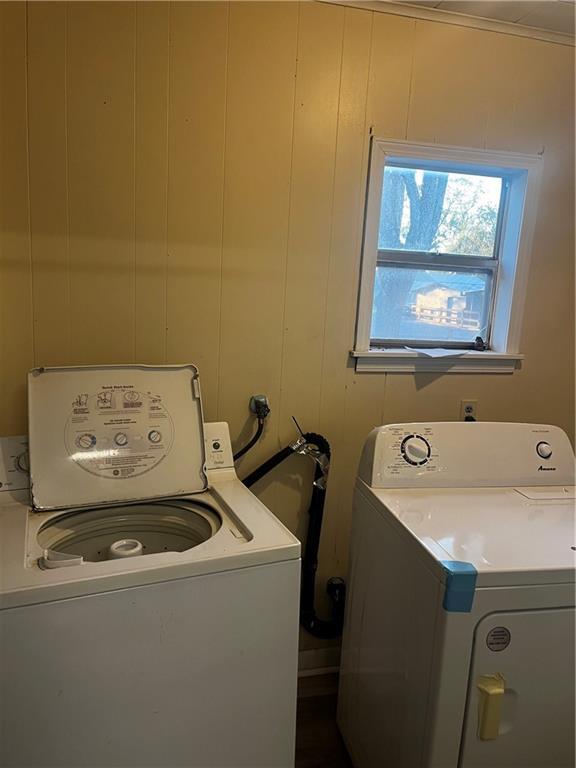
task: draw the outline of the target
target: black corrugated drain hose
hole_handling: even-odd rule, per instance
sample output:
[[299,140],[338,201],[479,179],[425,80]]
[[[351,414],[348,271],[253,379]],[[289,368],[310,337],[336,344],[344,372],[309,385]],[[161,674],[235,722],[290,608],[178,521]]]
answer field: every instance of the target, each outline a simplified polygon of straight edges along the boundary
[[314,433],[304,433],[300,439],[291,445],[281,450],[244,479],[245,486],[250,487],[294,452],[310,456],[315,462],[314,480],[311,499],[308,511],[308,529],[302,563],[300,614],[300,623],[311,634],[320,638],[333,638],[341,635],[344,620],[345,586],[344,580],[338,577],[333,577],[328,580],[326,590],[332,601],[331,618],[327,620],[318,617],[315,608],[315,584],[318,565],[318,552],[321,534],[330,456],[330,447],[328,441],[321,435]]

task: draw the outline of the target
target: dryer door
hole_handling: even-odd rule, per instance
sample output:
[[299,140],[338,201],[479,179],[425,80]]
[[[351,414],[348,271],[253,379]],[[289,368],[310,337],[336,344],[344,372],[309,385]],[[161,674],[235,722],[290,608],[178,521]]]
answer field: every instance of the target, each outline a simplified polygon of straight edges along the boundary
[[469,686],[463,745],[459,764],[461,768],[574,768],[574,608],[564,608],[524,612],[496,613],[484,618],[477,626]]

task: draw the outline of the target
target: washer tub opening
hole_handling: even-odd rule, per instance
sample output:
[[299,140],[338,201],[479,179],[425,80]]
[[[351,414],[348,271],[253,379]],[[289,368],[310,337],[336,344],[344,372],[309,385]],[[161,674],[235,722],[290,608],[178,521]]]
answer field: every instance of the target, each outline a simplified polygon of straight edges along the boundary
[[36,537],[41,548],[66,555],[79,556],[88,562],[97,562],[110,559],[110,549],[121,540],[135,540],[142,544],[142,555],[170,552],[184,552],[210,539],[220,529],[222,521],[218,513],[208,505],[198,502],[174,499],[165,501],[140,503],[111,507],[99,507],[65,513],[53,518],[40,528]]

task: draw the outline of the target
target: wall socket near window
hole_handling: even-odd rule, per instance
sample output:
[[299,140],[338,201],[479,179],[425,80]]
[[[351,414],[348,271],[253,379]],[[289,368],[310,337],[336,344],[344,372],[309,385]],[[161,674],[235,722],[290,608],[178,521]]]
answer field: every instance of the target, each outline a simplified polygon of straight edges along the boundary
[[460,420],[465,421],[470,418],[476,420],[478,419],[478,400],[461,400],[460,405]]

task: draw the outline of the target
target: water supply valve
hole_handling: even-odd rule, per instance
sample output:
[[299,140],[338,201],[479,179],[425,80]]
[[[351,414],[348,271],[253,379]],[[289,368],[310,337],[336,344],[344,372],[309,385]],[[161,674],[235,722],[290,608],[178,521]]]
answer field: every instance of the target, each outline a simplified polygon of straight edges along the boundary
[[265,394],[252,395],[249,402],[249,410],[259,419],[265,419],[270,412],[269,402]]

